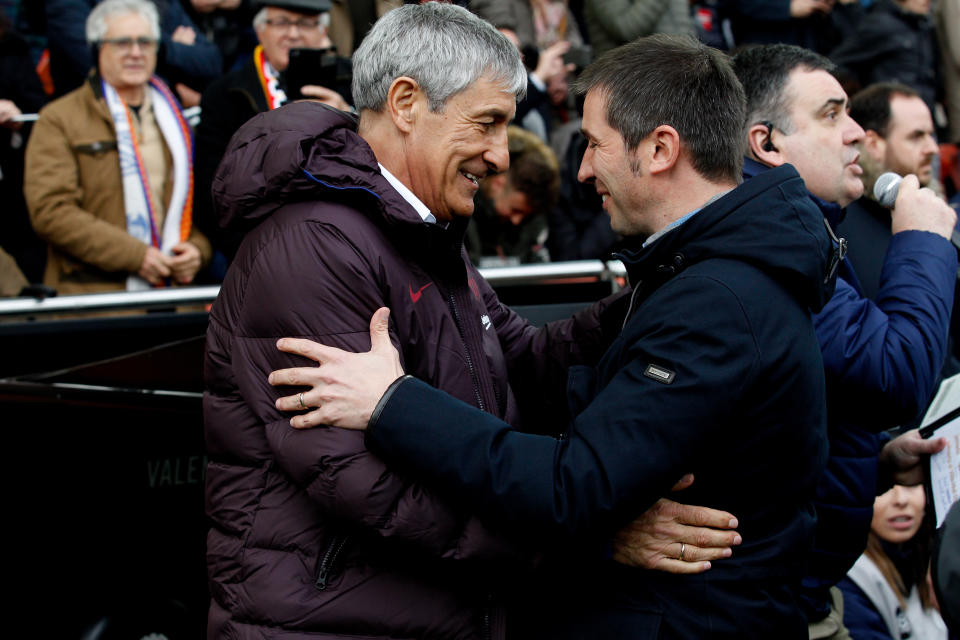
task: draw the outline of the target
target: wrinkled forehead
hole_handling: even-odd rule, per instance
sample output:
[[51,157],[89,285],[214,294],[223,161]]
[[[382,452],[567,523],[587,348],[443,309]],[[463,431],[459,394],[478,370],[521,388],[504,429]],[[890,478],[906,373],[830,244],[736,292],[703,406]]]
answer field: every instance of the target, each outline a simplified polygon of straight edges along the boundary
[[799,67],[790,72],[785,89],[789,109],[792,116],[814,115],[825,107],[837,104],[845,109],[847,105],[847,95],[835,77],[823,69],[812,70],[804,67]]

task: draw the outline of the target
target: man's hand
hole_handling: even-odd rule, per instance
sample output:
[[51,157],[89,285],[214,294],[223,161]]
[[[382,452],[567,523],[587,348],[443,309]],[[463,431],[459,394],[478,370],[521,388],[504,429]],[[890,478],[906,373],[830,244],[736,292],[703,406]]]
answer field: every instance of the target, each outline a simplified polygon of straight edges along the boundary
[[182,83],[176,83],[175,88],[181,103],[184,108],[188,108],[197,106],[201,103],[202,94],[199,92]]
[[[625,565],[679,574],[694,574],[703,572],[711,568],[711,560],[732,556],[732,547],[742,543],[741,536],[734,530],[738,525],[737,519],[729,513],[708,508],[685,505],[662,498],[647,511],[616,534],[613,544],[613,559]],[[673,491],[685,489],[693,483],[693,475],[687,474],[674,486]]]
[[882,473],[892,478],[894,484],[912,486],[924,482],[923,468],[921,463],[931,455],[942,451],[946,446],[946,440],[942,438],[922,439],[917,428],[906,432],[886,443],[880,453],[879,458]]
[[283,411],[297,411],[317,407],[311,412],[291,418],[291,425],[297,428],[308,428],[323,424],[357,430],[365,430],[378,402],[392,382],[404,374],[397,352],[389,338],[389,308],[383,307],[375,312],[370,321],[371,350],[365,353],[352,353],[304,339],[283,338],[276,343],[279,350],[303,356],[318,362],[319,367],[304,367],[278,370],[271,373],[267,381],[273,386],[311,386],[310,390],[294,395],[277,398],[276,409]]
[[9,129],[18,130],[22,127],[22,122],[12,120],[21,115],[21,111],[14,102],[4,99],[0,99],[0,125]]
[[195,44],[196,40],[196,32],[190,27],[185,25],[181,25],[176,27],[171,36],[171,41],[178,43],[191,46]]
[[558,41],[540,52],[538,60],[537,66],[533,73],[546,86],[554,76],[563,75],[574,70],[575,64],[564,64],[563,60],[563,56],[569,49],[571,45],[568,41]]
[[188,284],[192,282],[202,263],[201,252],[197,246],[189,242],[180,242],[171,249],[173,256],[168,258],[168,263],[173,276],[179,284]]
[[169,263],[170,259],[153,246],[148,246],[138,273],[138,275],[152,285],[158,285],[163,283],[163,280],[171,275],[171,271]]
[[305,85],[301,87],[301,94],[305,97],[319,101],[342,111],[350,111],[350,106],[337,92],[322,86],[316,85]]
[[932,232],[950,240],[957,219],[956,212],[942,200],[930,188],[920,188],[918,178],[912,174],[904,177],[900,185],[894,208],[891,213],[891,230],[893,234],[908,230],[916,230]]
[[824,14],[828,13],[832,10],[833,0],[790,0],[790,13],[792,18],[804,18],[808,17],[814,13],[820,13]]

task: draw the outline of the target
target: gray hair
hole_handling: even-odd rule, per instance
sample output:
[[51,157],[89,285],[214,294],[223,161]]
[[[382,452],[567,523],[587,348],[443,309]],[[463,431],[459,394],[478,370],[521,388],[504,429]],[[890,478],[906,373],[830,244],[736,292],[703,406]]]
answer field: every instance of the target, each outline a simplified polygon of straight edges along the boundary
[[461,7],[437,2],[429,2],[422,5],[404,5],[385,14],[373,27],[353,55],[353,99],[358,112],[367,109],[381,111],[386,103],[389,87],[396,78],[406,76],[416,81],[424,91],[432,111],[441,111],[449,98],[462,91],[483,77],[503,86],[504,92],[522,97],[526,89],[527,75],[518,50],[512,43],[489,24]]
[[152,37],[156,39],[160,39],[160,32],[158,12],[154,4],[146,0],[103,0],[90,13],[86,22],[85,32],[87,43],[93,45],[102,41],[106,35],[108,28],[107,20],[117,15],[138,14],[148,23]]
[[793,133],[794,125],[790,117],[790,109],[794,96],[788,94],[786,87],[791,73],[798,68],[807,71],[822,70],[832,74],[836,68],[830,60],[819,54],[794,45],[776,44],[754,46],[743,50],[733,57],[732,63],[737,76],[744,88],[747,101],[748,125],[767,122],[787,134]]
[[[267,12],[268,6],[263,6],[255,15],[252,21],[252,24],[255,30],[259,32],[261,30],[267,25]],[[317,28],[325,29],[329,28],[330,20],[330,16],[329,12],[323,12],[318,15],[319,24]]]

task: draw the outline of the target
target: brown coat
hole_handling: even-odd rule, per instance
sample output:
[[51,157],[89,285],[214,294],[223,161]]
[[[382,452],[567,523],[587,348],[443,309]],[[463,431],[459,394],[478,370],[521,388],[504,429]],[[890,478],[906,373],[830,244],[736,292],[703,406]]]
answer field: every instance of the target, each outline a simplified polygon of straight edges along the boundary
[[[120,167],[112,118],[95,79],[91,78],[78,89],[51,103],[41,111],[26,150],[24,192],[35,232],[49,244],[48,259],[44,282],[64,295],[124,289],[127,276],[139,270],[148,246],[127,233]],[[208,262],[212,252],[209,241],[194,228],[188,240],[200,249],[204,263]],[[169,177],[164,195],[164,207],[169,203],[173,180]],[[172,161],[166,148],[167,166],[172,168]]]

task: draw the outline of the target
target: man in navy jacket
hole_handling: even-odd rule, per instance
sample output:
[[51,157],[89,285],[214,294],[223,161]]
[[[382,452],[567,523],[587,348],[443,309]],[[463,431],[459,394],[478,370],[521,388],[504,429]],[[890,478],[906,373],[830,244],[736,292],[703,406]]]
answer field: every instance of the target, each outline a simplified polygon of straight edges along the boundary
[[[922,441],[913,433],[896,438],[881,449],[881,431],[913,421],[932,397],[944,357],[957,267],[957,252],[948,240],[957,216],[928,189],[920,189],[916,175],[904,178],[892,216],[892,235],[879,291],[873,301],[865,297],[849,259],[841,262],[835,294],[814,319],[826,373],[830,459],[817,491],[817,535],[802,593],[804,609],[811,624],[810,638],[849,638],[842,626],[838,592],[831,590],[865,549],[875,496],[889,488],[894,472],[914,469],[920,455],[940,450],[942,440]],[[865,132],[847,113],[847,96],[835,78],[831,61],[809,51],[789,45],[772,45],[746,50],[734,57],[734,67],[745,89],[748,103],[748,154],[744,174],[754,180],[766,174],[769,168],[791,163],[804,179],[810,196],[833,227],[839,223],[843,208],[863,193],[858,146]],[[915,485],[919,478],[899,474],[896,481]]]
[[[380,457],[413,470],[478,509],[537,536],[545,544],[562,538],[573,542],[549,580],[545,607],[537,607],[531,590],[520,607],[530,622],[513,633],[520,638],[806,638],[806,624],[794,598],[814,530],[813,493],[826,457],[823,367],[809,313],[822,307],[832,290],[835,252],[821,216],[792,167],[776,169],[740,188],[743,93],[723,55],[689,39],[653,35],[607,53],[582,75],[580,89],[586,93],[583,126],[588,145],[578,177],[595,185],[616,232],[646,242],[621,255],[635,289],[622,330],[596,367],[572,367],[566,394],[574,420],[561,439],[515,432],[510,426],[412,378],[404,376],[387,337],[384,310],[374,316],[373,351],[351,355],[304,340],[283,340],[281,348],[320,360],[322,366],[273,372],[270,383],[281,385],[319,380],[314,389],[277,400],[278,408],[321,407],[292,420],[297,427],[325,424],[360,428],[370,424],[366,442]],[[603,544],[634,515],[648,509],[686,471],[698,477],[685,499],[737,514],[744,544],[706,573],[686,576],[628,568],[605,557]],[[669,552],[683,563],[692,551],[676,542]],[[347,398],[358,383],[364,387],[358,409]]]

